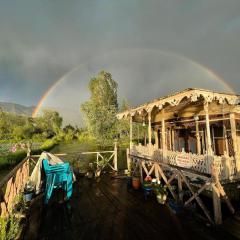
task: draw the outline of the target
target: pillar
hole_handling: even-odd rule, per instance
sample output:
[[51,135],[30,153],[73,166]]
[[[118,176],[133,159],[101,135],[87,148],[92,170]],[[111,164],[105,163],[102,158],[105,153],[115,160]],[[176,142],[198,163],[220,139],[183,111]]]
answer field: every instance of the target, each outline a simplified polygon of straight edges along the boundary
[[152,135],[151,120],[151,111],[149,111],[148,114],[148,142],[149,146],[151,143]]
[[230,118],[231,134],[233,144],[234,152],[234,157],[235,157],[237,173],[240,173],[240,162],[239,149],[237,143],[236,126],[235,116],[234,113],[230,113]]
[[132,116],[130,113],[130,149],[132,146],[132,135],[133,137],[132,130]]
[[199,128],[199,124],[198,120],[195,121],[196,125],[196,132],[197,146],[197,154],[201,154],[201,146],[200,139]]
[[212,188],[213,200],[214,216],[214,221],[216,225],[218,225],[222,224],[222,216],[221,205],[221,201],[220,194],[217,188],[215,187]]
[[117,141],[114,141],[114,168],[117,172],[118,169],[117,158]]
[[172,141],[172,151],[175,151],[175,129],[173,128],[171,129]]
[[208,161],[207,164],[207,169],[208,173],[211,173],[211,167],[214,162],[214,160],[212,148],[210,129],[209,115],[208,108],[208,102],[205,102],[204,105],[205,114],[206,122],[206,138],[207,154]]
[[206,133],[207,137],[206,135],[207,150],[207,154],[210,156],[212,156],[213,153],[212,148],[212,143],[211,138],[210,127],[209,116],[208,107],[208,103],[207,101],[204,105],[205,112],[206,122]]
[[158,129],[155,129],[154,134],[155,141],[155,145],[158,149],[159,148],[159,144],[158,133]]
[[165,126],[165,120],[163,116],[162,115],[161,126],[161,140],[162,144],[161,148],[162,146],[163,160],[165,162],[167,162],[166,156],[167,158],[166,147],[166,141]]

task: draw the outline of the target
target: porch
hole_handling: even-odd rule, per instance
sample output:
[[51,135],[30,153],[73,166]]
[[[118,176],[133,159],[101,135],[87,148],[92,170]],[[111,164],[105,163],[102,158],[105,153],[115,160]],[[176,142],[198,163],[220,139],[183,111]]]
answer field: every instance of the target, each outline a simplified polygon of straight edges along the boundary
[[[214,166],[221,182],[228,182],[240,180],[240,96],[231,94],[218,93],[207,90],[197,89],[187,89],[172,95],[158,99],[148,103],[118,114],[118,119],[129,119],[129,131],[130,143],[129,154],[134,157],[145,157],[149,160],[162,162],[172,166],[176,166],[195,171],[197,173],[211,175],[211,168]],[[144,137],[139,139],[139,133],[133,131],[135,125],[144,129]]]
[[131,189],[127,189],[127,184],[126,179],[122,179],[112,178],[111,175],[103,175],[98,181],[82,178],[74,184],[74,189],[72,199],[70,199],[69,206],[57,202],[56,197],[45,210],[43,209],[42,198],[38,198],[31,206],[30,216],[27,229],[24,235],[24,239],[123,239],[187,239],[234,239],[232,236],[221,228],[207,227],[204,222],[199,218],[194,217],[194,215],[183,213],[177,216],[172,213],[166,205],[159,205],[154,198],[145,200],[142,192]]

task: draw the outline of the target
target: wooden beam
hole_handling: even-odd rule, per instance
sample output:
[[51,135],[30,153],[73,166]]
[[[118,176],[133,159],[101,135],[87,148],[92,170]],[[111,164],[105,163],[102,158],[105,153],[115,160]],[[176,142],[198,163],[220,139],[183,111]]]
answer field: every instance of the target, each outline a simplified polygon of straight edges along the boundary
[[192,195],[193,196],[189,198],[184,204],[186,206],[193,200],[202,192],[210,185],[210,182],[208,182],[204,184],[197,192]]
[[[212,219],[208,210],[205,206],[200,197],[198,196],[195,197],[195,198],[198,204],[203,211],[207,218],[211,223],[213,223]],[[190,191],[193,195],[195,194],[193,190],[188,181],[181,171],[179,171],[179,173],[181,177]]]
[[157,168],[161,176],[166,184],[166,185],[168,188],[174,199],[177,200],[176,194],[175,194],[171,188],[171,186],[168,182],[168,180],[165,175],[163,171],[159,165],[156,165]]
[[220,193],[216,187],[215,187],[213,183],[212,186],[212,194],[213,202],[214,218],[215,224],[218,225],[222,224],[222,217],[221,204]]
[[240,175],[240,155],[237,143],[236,126],[235,116],[234,113],[230,113],[230,118],[231,134],[233,143],[234,153],[234,157],[235,157],[237,173]]
[[151,111],[149,111],[148,114],[148,144],[151,145],[152,135],[151,120]]
[[132,119],[132,115],[130,113],[130,122],[129,120],[130,128],[129,136],[130,138],[130,150],[132,146],[132,144],[133,133],[132,128],[132,121],[133,123]]
[[198,120],[195,121],[196,127],[196,132],[197,146],[197,154],[201,154],[201,146],[200,139],[199,128],[199,124]]

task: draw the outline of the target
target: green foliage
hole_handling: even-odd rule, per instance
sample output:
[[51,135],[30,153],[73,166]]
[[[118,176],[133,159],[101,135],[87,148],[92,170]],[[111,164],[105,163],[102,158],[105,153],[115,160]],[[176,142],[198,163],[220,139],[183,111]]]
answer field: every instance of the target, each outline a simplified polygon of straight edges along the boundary
[[57,135],[60,130],[62,123],[62,118],[60,117],[58,112],[50,110],[43,110],[43,114],[39,117],[33,119],[29,117],[19,115],[2,111],[0,109],[0,138],[3,140],[20,141],[24,139],[33,139],[41,141],[47,139],[45,138],[50,138]]
[[57,111],[48,110],[44,109],[43,112],[42,116],[38,117],[35,121],[38,131],[42,133],[44,137],[49,138],[50,138],[58,134],[62,124],[62,118]]
[[25,201],[24,202],[23,194],[18,194],[14,199],[14,207],[12,212],[9,216],[4,218],[2,217],[0,217],[0,240],[11,240],[15,239],[19,231],[20,223],[20,218],[16,217],[16,213],[20,213],[20,214],[25,212],[27,208],[27,205]]
[[81,105],[81,109],[84,114],[85,120],[89,133],[93,136],[98,140],[100,145],[108,145],[112,141],[114,137],[117,133],[117,121],[116,114],[118,110],[117,93],[117,84],[112,78],[111,74],[107,72],[103,71],[98,74],[98,76],[91,79],[89,84],[89,88],[91,95],[90,100]]
[[12,240],[16,238],[16,236],[18,233],[20,222],[21,221],[12,214],[7,218],[4,218],[0,217],[0,240]]

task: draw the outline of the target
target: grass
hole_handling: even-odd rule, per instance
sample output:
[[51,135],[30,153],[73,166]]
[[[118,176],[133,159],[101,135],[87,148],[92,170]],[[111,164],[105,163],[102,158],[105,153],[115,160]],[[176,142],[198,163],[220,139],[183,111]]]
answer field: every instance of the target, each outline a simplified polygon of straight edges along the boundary
[[[1,176],[7,172],[7,170],[10,170],[26,157],[26,151],[21,150],[16,152],[2,155],[0,155],[0,170],[1,168],[0,174]],[[39,154],[43,151],[50,151],[53,147],[57,145],[59,143],[54,139],[48,139],[41,145],[39,149],[35,149],[30,153],[35,154]]]

